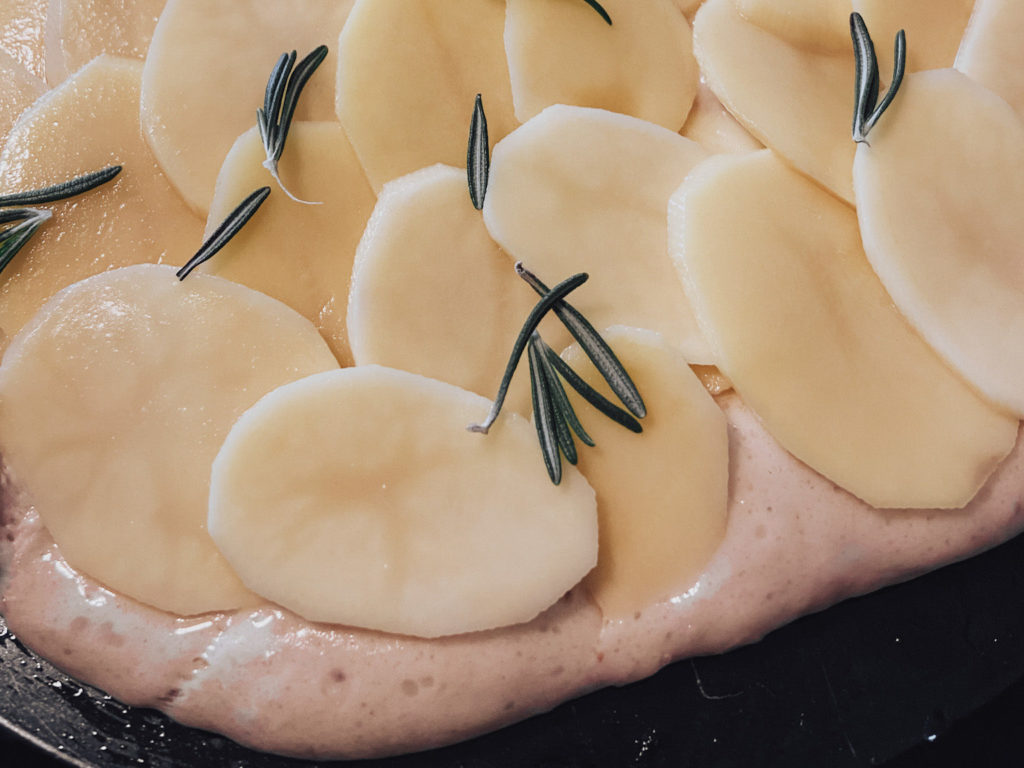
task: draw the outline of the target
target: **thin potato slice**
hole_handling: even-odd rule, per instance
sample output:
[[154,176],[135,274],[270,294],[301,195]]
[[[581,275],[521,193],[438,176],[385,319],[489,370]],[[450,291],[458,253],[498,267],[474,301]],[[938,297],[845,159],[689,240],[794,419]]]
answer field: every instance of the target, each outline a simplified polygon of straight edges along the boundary
[[[436,165],[385,184],[356,256],[348,312],[348,325],[354,358],[357,365],[379,364],[435,378],[487,397],[494,397],[519,330],[539,297],[514,273],[511,261],[490,237],[479,213],[470,202],[465,170]],[[529,377],[517,371],[509,397],[509,407],[527,415],[530,410]],[[548,343],[557,349],[570,341],[567,333],[553,317],[546,319],[541,332]]]
[[491,234],[510,256],[522,262],[550,286],[578,271],[592,274],[589,282],[573,294],[571,302],[598,328],[619,324],[659,331],[693,363],[713,363],[668,256],[666,236],[666,204],[671,193],[706,153],[699,145],[655,124],[603,110],[555,105],[515,131],[495,147],[483,217]]
[[850,0],[748,0],[735,0],[738,11],[747,20],[802,49],[826,53],[840,53],[850,50],[851,42],[849,19],[852,9]]
[[0,160],[0,194],[39,188],[114,164],[125,168],[113,182],[78,198],[52,206],[54,216],[6,268],[0,281],[0,351],[50,296],[69,284],[111,268],[142,262],[182,261],[201,244],[202,221],[190,212],[162,172],[141,134],[137,120],[142,63],[131,60],[105,56],[99,57],[58,88],[46,94],[15,124]]
[[353,0],[169,0],[155,29],[145,64],[142,88],[142,123],[148,141],[165,172],[189,204],[202,215],[208,212],[219,168],[236,138],[256,122],[256,109],[262,106],[268,78],[280,54],[295,50],[300,58],[320,44],[327,44],[332,50],[307,84],[300,99],[296,119],[315,121],[333,120],[336,61],[334,47]]
[[50,300],[7,351],[0,366],[0,433],[4,458],[71,565],[117,591],[164,610],[188,615],[255,602],[207,536],[205,525],[210,465],[234,420],[263,394],[291,380],[337,367],[333,357],[309,323],[283,305],[250,289],[210,276],[194,275],[179,283],[171,266],[141,265],[111,271],[72,285]]
[[730,0],[707,0],[698,12],[694,25],[694,48],[707,83],[725,106],[760,142],[773,149],[799,170],[808,175],[848,202],[853,202],[852,175],[851,171],[855,146],[850,139],[853,104],[854,60],[851,46],[848,52],[830,55],[801,49],[743,19]]
[[516,414],[501,419],[487,436],[467,432],[465,426],[488,412],[488,400],[441,382],[379,366],[361,366],[307,378],[269,394],[237,421],[213,464],[208,528],[220,548],[251,589],[308,619],[428,637],[463,633],[527,621],[555,602],[593,567],[597,554],[597,518],[593,491],[576,470],[567,472],[560,487],[549,483],[532,426]]
[[1024,119],[1024,47],[1020,43],[1024,36],[1024,4],[1017,0],[977,0],[974,11],[962,41],[955,63],[956,69],[1003,97]]
[[1024,215],[1024,126],[1009,104],[956,70],[947,69],[909,75],[895,101],[857,153],[854,173],[861,230],[867,256],[900,311],[949,364],[994,402],[1020,416],[1024,414]]
[[[607,620],[631,619],[636,612],[691,589],[725,535],[727,516],[729,457],[726,417],[681,355],[653,332],[617,327],[603,334],[643,395],[649,413],[643,420],[643,434],[636,434],[607,419],[577,398],[577,412],[596,445],[579,452],[579,467],[597,493],[600,543],[598,563],[585,582]],[[613,400],[613,394],[580,347],[575,344],[562,355],[590,384]]]
[[796,457],[872,506],[899,508],[959,508],[968,502],[1015,443],[1018,422],[982,398],[923,342],[892,305],[862,251],[855,212],[795,172],[768,150],[740,157],[717,156],[695,170],[671,200],[669,238],[690,298],[723,370],[772,435]]
[[504,0],[357,0],[339,41],[336,112],[361,160],[373,187],[378,191],[385,182],[433,164],[465,165],[467,135],[476,93],[481,93],[488,120],[490,140],[495,143],[516,126],[509,78],[502,40],[505,11]]
[[46,74],[44,48],[44,36],[49,0],[3,0],[0,4],[0,50],[6,53],[25,67],[31,74],[40,79],[45,79]]
[[[354,255],[376,199],[340,124],[333,122],[293,122],[279,171],[285,187],[304,200],[317,201],[319,205],[302,205],[279,191],[271,194],[257,214],[221,252],[200,269],[238,282],[277,298],[305,316],[317,327],[343,365],[352,363],[346,324],[347,299]],[[255,126],[236,140],[221,169],[207,224],[207,237],[252,190],[276,183],[262,164],[265,154],[258,130]]]
[[0,89],[0,148],[5,144],[9,132],[18,117],[45,92],[45,85],[42,80],[34,76],[17,61],[0,49],[0,82],[4,84]]
[[742,153],[762,149],[763,145],[741,126],[722,104],[707,85],[702,83],[699,88],[691,112],[681,132],[683,136],[699,143],[710,153]]
[[141,60],[145,58],[157,21],[168,0],[50,0],[45,32],[46,72],[47,81],[52,85],[58,84],[98,55],[105,53]]
[[698,74],[692,55],[692,34],[688,23],[673,0],[602,0],[602,5],[614,21],[611,27],[584,2],[553,2],[549,0],[508,0],[505,40],[517,118],[524,122],[555,103],[606,109],[638,117],[678,132],[684,123],[696,93]]
[[853,9],[862,15],[874,40],[883,79],[887,82],[891,74],[893,65],[893,41],[898,31],[903,29],[907,36],[907,72],[913,72],[952,66],[962,37],[976,0],[852,0]]

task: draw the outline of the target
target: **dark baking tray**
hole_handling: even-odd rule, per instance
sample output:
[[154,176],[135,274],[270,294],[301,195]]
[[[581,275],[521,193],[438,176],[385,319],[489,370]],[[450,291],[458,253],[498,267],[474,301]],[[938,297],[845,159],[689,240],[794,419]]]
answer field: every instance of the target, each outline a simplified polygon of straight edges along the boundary
[[[1016,731],[992,733],[1005,720],[1018,723],[1024,684],[1003,692],[1024,676],[1024,535],[981,556],[799,620],[769,635],[760,643],[727,654],[673,664],[651,678],[628,686],[599,691],[509,728],[449,748],[389,760],[346,763],[377,768],[486,768],[618,766],[787,766],[855,767],[882,764],[920,744],[892,765],[1022,765],[1022,757],[1004,757],[1001,750],[1016,740]],[[69,678],[29,652],[7,632],[0,619],[0,719],[10,729],[66,756],[74,764],[92,766],[209,766],[213,768],[260,768],[311,765],[251,752],[223,738],[179,726],[154,711],[128,708]],[[955,721],[994,700],[973,731],[980,743],[961,744],[962,762],[938,763],[945,730]],[[0,743],[0,767],[21,766],[28,747],[14,747],[9,733]]]

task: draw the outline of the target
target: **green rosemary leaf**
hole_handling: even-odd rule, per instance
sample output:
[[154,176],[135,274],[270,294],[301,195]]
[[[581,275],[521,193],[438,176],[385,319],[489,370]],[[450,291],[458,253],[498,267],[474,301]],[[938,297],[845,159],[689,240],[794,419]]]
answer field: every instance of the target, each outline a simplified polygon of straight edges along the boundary
[[[553,379],[558,379],[551,370],[550,363],[546,357],[539,334],[535,331],[531,338],[530,349],[530,354],[536,358],[536,368],[542,378],[553,415],[553,424],[557,442],[563,454],[571,465],[577,465],[578,457],[572,433],[569,427],[567,414],[553,384]],[[562,390],[563,398],[566,393]]]
[[179,280],[183,280],[197,267],[211,258],[231,240],[251,218],[260,207],[271,191],[271,187],[265,186],[253,192],[232,211],[203,244],[199,250],[176,274]]
[[880,102],[878,101],[879,89],[879,72],[877,58],[873,42],[862,16],[855,12],[850,16],[851,37],[854,45],[856,66],[855,71],[855,106],[852,130],[853,140],[858,143],[867,143],[867,136],[894,99],[902,83],[906,65],[906,34],[901,29],[896,36],[894,47],[894,68],[892,80],[888,89]]
[[115,165],[57,184],[28,192],[16,193],[0,196],[0,207],[35,205],[59,201],[81,194],[108,182],[118,175],[122,171],[122,166]]
[[17,254],[31,238],[42,224],[51,218],[52,214],[49,210],[37,209],[20,209],[4,210],[0,216],[0,223],[9,223],[15,221],[19,223],[0,231],[0,273],[4,270]]
[[593,8],[604,20],[610,27],[612,24],[612,20],[609,14],[597,0],[585,0],[585,2]]
[[538,366],[539,353],[535,345],[530,344],[528,353],[534,420],[546,468],[553,484],[559,485],[562,477],[561,461],[556,433],[555,416],[543,373]]
[[[638,418],[643,418],[646,414],[646,407],[638,390],[619,360],[609,346],[583,315],[565,301],[555,303],[552,309],[577,341],[616,395],[631,413]],[[515,267],[517,273],[542,296],[549,290],[538,278],[518,262]]]
[[[542,354],[540,358],[541,368],[546,375],[548,386],[553,401],[564,422],[571,428],[585,445],[592,447],[596,444],[584,429],[575,412],[549,356],[555,354],[539,335],[535,333],[537,346]],[[577,463],[570,459],[571,463]]]
[[316,48],[299,63],[292,72],[285,90],[281,108],[278,132],[278,143],[275,148],[274,160],[279,160],[283,152],[290,128],[302,90],[328,54],[328,46],[321,45]]
[[559,301],[585,282],[590,277],[585,273],[580,273],[563,281],[546,293],[530,312],[517,338],[491,410],[484,422],[467,426],[468,431],[486,433],[498,416],[502,407],[513,375],[533,333],[546,313]]
[[482,102],[481,94],[477,94],[471,121],[467,152],[467,175],[470,197],[474,206],[478,210],[483,209],[489,175],[490,151],[487,122]]
[[615,405],[588,384],[566,363],[552,350],[548,348],[547,357],[557,372],[588,402],[606,416],[635,433],[642,433],[643,427],[631,414]]

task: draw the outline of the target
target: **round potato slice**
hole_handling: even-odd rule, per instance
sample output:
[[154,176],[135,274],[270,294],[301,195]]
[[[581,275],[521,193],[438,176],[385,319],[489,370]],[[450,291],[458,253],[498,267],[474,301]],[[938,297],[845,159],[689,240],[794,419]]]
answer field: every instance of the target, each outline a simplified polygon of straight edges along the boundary
[[315,376],[280,389],[263,399],[237,421],[213,464],[208,528],[219,547],[251,589],[308,619],[427,637],[456,634],[527,621],[559,599],[593,567],[597,553],[597,520],[593,490],[575,469],[568,471],[559,487],[548,481],[532,426],[515,414],[500,420],[487,436],[468,432],[465,426],[488,412],[490,401],[447,384],[380,366],[363,366]]
[[513,112],[511,89],[502,39],[505,16],[504,0],[357,0],[339,41],[336,111],[374,187],[378,191],[385,182],[436,163],[458,166],[466,163],[466,144],[475,96],[481,93],[487,116],[490,141],[497,141],[517,125]]
[[586,2],[552,2],[548,0],[508,0],[505,39],[517,119],[524,122],[555,103],[606,109],[638,117],[678,132],[684,123],[697,92],[698,72],[692,53],[692,34],[689,24],[673,0],[601,0],[613,22],[610,26]]
[[1024,46],[1019,44],[1024,37],[1024,4],[1016,0],[977,0],[955,62],[955,68],[1001,96],[1024,118]]
[[549,108],[503,140],[494,149],[484,214],[488,230],[505,251],[551,285],[575,273],[588,271],[592,279],[572,295],[571,302],[598,328],[621,324],[658,331],[694,363],[713,363],[667,253],[666,206],[670,195],[706,153],[698,144],[660,126],[628,116],[596,109],[558,105]]
[[142,86],[142,126],[154,153],[170,179],[188,203],[200,214],[208,213],[219,168],[236,138],[255,123],[257,107],[262,107],[268,78],[280,54],[295,50],[300,58],[323,43],[332,49],[302,92],[295,119],[315,121],[333,120],[336,61],[333,48],[354,0],[168,0],[155,30],[146,60]]
[[[277,298],[305,316],[318,328],[342,364],[352,364],[346,322],[347,300],[355,250],[377,199],[340,125],[336,122],[297,122],[292,123],[287,149],[280,162],[280,174],[285,187],[304,200],[315,201],[317,205],[302,205],[278,190],[270,195],[257,214],[230,243],[200,269],[238,282]],[[252,190],[276,183],[262,163],[266,155],[256,126],[237,139],[221,169],[206,228],[208,237]]]
[[283,304],[242,286],[210,276],[196,274],[179,283],[171,266],[141,265],[106,272],[70,286],[48,302],[7,351],[0,366],[0,442],[5,460],[70,564],[114,590],[165,610],[188,615],[255,602],[220,554],[205,529],[211,463],[234,420],[264,394],[288,381],[337,367],[332,354],[311,325]]
[[756,412],[774,438],[800,460],[871,505],[880,508],[959,508],[968,502],[1015,444],[1018,422],[980,396],[917,335],[892,304],[862,251],[855,212],[766,151],[742,156],[718,156],[697,167],[673,198],[670,207],[670,242],[694,308],[721,367],[744,401]]
[[18,120],[0,157],[0,193],[22,192],[40,188],[118,163],[124,168],[113,181],[86,194],[52,206],[53,217],[5,268],[0,285],[0,351],[51,295],[70,284],[102,271],[141,262],[183,261],[201,245],[202,221],[192,213],[165,177],[140,132],[138,120],[141,62],[102,55],[43,97]]
[[861,231],[867,255],[894,302],[920,334],[958,371],[992,401],[1020,416],[1024,415],[1024,221],[1024,126],[1012,108],[1002,99],[953,69],[916,73],[908,77],[892,105],[857,152],[854,174]]

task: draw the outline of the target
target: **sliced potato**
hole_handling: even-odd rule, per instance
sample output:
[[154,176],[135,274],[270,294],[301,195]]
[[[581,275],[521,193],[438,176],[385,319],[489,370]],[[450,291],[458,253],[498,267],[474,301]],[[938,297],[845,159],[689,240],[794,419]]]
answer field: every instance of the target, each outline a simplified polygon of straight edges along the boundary
[[524,122],[555,103],[606,109],[638,117],[678,131],[684,123],[696,93],[698,74],[692,51],[692,34],[688,23],[673,0],[602,0],[602,4],[614,22],[610,26],[584,2],[552,2],[548,0],[508,0],[505,40],[517,118]]
[[844,53],[822,54],[799,48],[743,19],[731,0],[707,0],[698,12],[694,25],[694,48],[707,83],[725,106],[759,141],[773,149],[799,170],[808,175],[851,204],[853,195],[851,167],[855,150],[850,131],[853,109],[854,61],[852,47]]
[[10,130],[16,120],[45,90],[45,85],[42,80],[34,76],[17,61],[0,49],[0,82],[4,83],[0,91],[0,148],[5,143]]
[[6,461],[70,564],[113,589],[164,610],[185,614],[237,607],[254,601],[208,537],[205,526],[210,465],[233,421],[262,395],[291,380],[337,367],[332,355],[309,323],[282,304],[240,285],[201,274],[179,283],[171,266],[140,265],[107,272],[72,285],[50,300],[7,351],[0,366],[0,440]]
[[[293,122],[279,171],[284,185],[300,198],[321,204],[303,206],[279,191],[270,195],[257,214],[219,254],[200,268],[276,297],[305,316],[318,328],[342,364],[352,364],[346,322],[347,300],[355,251],[376,199],[340,124],[333,122]],[[207,237],[252,190],[276,183],[262,164],[265,154],[258,130],[255,126],[238,138],[221,169],[207,224]]]
[[198,0],[168,0],[155,30],[145,64],[142,88],[142,122],[146,137],[165,172],[189,204],[202,215],[208,212],[219,168],[236,138],[256,122],[256,109],[262,106],[268,78],[280,54],[294,50],[300,58],[322,43],[332,50],[307,84],[300,99],[296,119],[316,121],[334,120],[335,43],[354,0]]
[[971,19],[961,43],[955,65],[957,69],[1001,96],[1014,107],[1018,114],[1024,118],[1024,46],[1019,45],[1024,36],[1024,5],[1018,0],[977,0]]
[[15,124],[0,160],[0,193],[33,190],[117,163],[125,168],[113,182],[83,196],[53,206],[54,217],[10,263],[0,281],[0,349],[5,348],[11,336],[31,318],[48,297],[69,284],[102,271],[139,262],[182,261],[201,243],[202,221],[191,213],[162,173],[140,132],[137,118],[141,62],[106,56],[97,58],[60,87],[46,94]]
[[735,120],[706,84],[701,83],[690,114],[681,132],[683,136],[699,143],[710,153],[740,153],[759,150],[764,146]]
[[[652,332],[619,327],[603,334],[643,395],[649,413],[643,420],[643,433],[636,434],[607,419],[576,397],[577,412],[596,445],[579,452],[579,467],[597,493],[600,546],[598,564],[585,581],[607,620],[631,619],[637,611],[690,590],[724,537],[727,519],[729,454],[726,418],[680,353]],[[611,391],[578,344],[563,352],[563,358],[594,387],[613,400]]]
[[858,150],[854,170],[860,224],[866,254],[895,303],[923,337],[969,381],[994,402],[1020,416],[1024,414],[1024,264],[1024,125],[1005,101],[955,70],[947,69],[909,75],[892,106]]
[[245,414],[232,429],[213,465],[208,528],[220,548],[251,589],[308,619],[428,637],[475,631],[529,620],[556,601],[594,566],[597,554],[597,520],[593,490],[576,470],[567,472],[560,487],[549,483],[532,426],[519,416],[503,417],[487,436],[467,432],[466,424],[482,417],[491,406],[488,400],[441,382],[379,366],[360,366],[309,378],[273,392]]
[[738,11],[747,20],[782,39],[802,49],[827,53],[845,52],[851,49],[851,42],[849,19],[852,9],[850,0],[757,0],[735,0]]
[[46,70],[47,81],[52,85],[58,84],[98,55],[105,53],[139,59],[145,58],[157,20],[168,0],[50,0],[45,32]]
[[[490,237],[479,214],[470,201],[465,170],[437,164],[386,184],[357,252],[348,309],[348,325],[354,358],[357,365],[379,364],[435,378],[491,398],[495,396],[517,334],[538,297],[514,272],[511,261]],[[527,415],[530,410],[529,377],[522,371],[516,374],[508,401],[511,408]],[[568,334],[552,316],[543,322],[542,337],[556,349],[569,342]]]
[[509,77],[502,41],[506,4],[501,0],[416,0],[358,0],[339,40],[337,91],[337,113],[365,168],[372,185],[378,191],[385,182],[432,164],[464,165],[469,127],[476,93],[482,94],[491,142],[499,140],[515,126]]
[[744,156],[719,156],[698,167],[673,197],[670,207],[670,243],[695,310],[725,374],[775,438],[796,457],[874,507],[953,508],[966,505],[1016,441],[1017,421],[981,397],[922,341],[893,306],[863,253],[855,212],[789,168],[769,150]]
[[907,71],[912,72],[952,66],[962,37],[976,0],[852,0],[853,9],[862,15],[874,40],[883,79],[888,82],[893,66],[893,44],[897,32],[902,29],[907,33]]
[[0,50],[6,53],[27,69],[31,74],[40,79],[45,79],[46,74],[44,48],[44,36],[49,0],[4,0],[0,5]]
[[576,272],[589,272],[591,280],[572,295],[571,302],[598,328],[622,324],[659,331],[693,363],[713,363],[666,251],[666,204],[671,193],[706,153],[699,145],[655,124],[603,110],[555,105],[515,131],[494,148],[484,218],[490,233],[509,255],[522,262],[550,286]]

